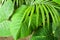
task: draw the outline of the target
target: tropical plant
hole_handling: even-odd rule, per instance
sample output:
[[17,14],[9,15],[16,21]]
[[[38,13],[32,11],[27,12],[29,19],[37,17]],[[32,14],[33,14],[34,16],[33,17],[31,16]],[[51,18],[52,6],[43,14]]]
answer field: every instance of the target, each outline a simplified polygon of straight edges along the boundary
[[24,38],[30,35],[32,35],[30,39],[28,40],[59,40],[60,36],[60,24],[59,26],[60,22],[60,2],[59,4],[60,1],[54,0],[4,0],[2,3],[1,1],[2,5],[0,9],[0,36],[3,37],[13,36],[14,40],[18,40],[20,38]]

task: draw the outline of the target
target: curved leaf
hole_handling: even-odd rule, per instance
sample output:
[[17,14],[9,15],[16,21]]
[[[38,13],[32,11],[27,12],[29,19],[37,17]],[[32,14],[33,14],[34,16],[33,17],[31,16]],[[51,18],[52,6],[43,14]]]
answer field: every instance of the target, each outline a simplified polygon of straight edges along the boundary
[[31,14],[29,18],[28,28],[29,28],[31,24],[32,18],[34,11],[34,6],[32,6]]
[[41,12],[42,17],[43,27],[45,26],[45,16],[44,11],[41,5],[39,5]]
[[50,9],[48,5],[45,6],[48,8],[48,9],[52,18],[54,24],[56,24],[53,14]]
[[49,13],[46,7],[44,7],[46,6],[42,4],[43,7],[45,11],[47,19],[47,25],[49,28]]

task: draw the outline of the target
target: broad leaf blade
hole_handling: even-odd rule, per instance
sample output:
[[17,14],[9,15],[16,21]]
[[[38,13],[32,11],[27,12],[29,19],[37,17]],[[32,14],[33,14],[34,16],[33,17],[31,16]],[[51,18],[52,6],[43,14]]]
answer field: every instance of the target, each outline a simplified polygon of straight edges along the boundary
[[11,20],[12,20],[11,24],[10,25],[10,30],[15,40],[17,40],[17,39],[19,36],[19,31],[23,20],[26,14],[25,12],[24,14],[24,12],[27,7],[28,6],[22,5],[21,7],[16,10],[14,15],[13,16]]
[[20,38],[23,38],[28,36],[32,33],[32,29],[30,28],[28,28],[28,26],[26,22],[24,23],[22,23],[20,31]]
[[2,37],[6,37],[11,36],[9,26],[10,22],[8,20],[10,16],[11,16],[13,12],[14,6],[11,0],[8,0],[7,2],[6,0],[0,9],[0,36]]
[[6,37],[11,36],[10,29],[9,27],[10,21],[4,21],[0,23],[0,37]]
[[4,21],[5,20],[10,19],[8,18],[12,15],[14,7],[14,6],[11,0],[7,0],[9,1],[4,2],[3,6],[0,8],[0,22]]

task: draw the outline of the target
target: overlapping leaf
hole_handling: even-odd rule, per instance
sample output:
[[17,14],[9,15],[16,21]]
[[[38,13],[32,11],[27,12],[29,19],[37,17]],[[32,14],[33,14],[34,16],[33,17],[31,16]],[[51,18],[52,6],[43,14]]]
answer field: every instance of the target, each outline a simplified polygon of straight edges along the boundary
[[20,30],[20,38],[23,38],[29,36],[31,33],[32,35],[32,29],[30,27],[28,30],[28,26],[26,22],[24,23],[22,23]]
[[[59,14],[58,11],[56,9],[58,7],[59,10],[59,7],[57,6],[52,5],[52,2],[50,2],[48,0],[45,1],[44,0],[39,0],[37,1],[37,0],[34,1],[34,0],[31,0],[29,1],[29,0],[25,0],[26,1],[20,0],[19,2],[18,0],[15,0],[17,5],[17,6],[20,6],[20,8],[17,9],[17,10],[14,12],[14,14],[12,15],[12,12],[13,12],[13,3],[11,2],[11,0],[8,0],[8,1],[4,2],[3,6],[0,8],[0,18],[1,20],[0,20],[0,27],[1,29],[0,29],[0,33],[3,33],[2,35],[0,34],[1,36],[10,36],[12,34],[13,37],[14,37],[15,40],[17,40],[18,38],[23,38],[29,35],[32,33],[32,30],[34,30],[35,31],[31,39],[31,40],[55,40],[53,39],[54,37],[52,34],[54,31],[57,32],[57,33],[54,33],[55,37],[60,37],[57,34],[59,30],[57,30],[57,26],[59,24]],[[5,21],[9,19],[10,16],[12,15],[12,17],[11,17],[11,21]],[[27,5],[22,5],[24,2],[30,6],[27,7]],[[37,31],[34,30],[35,29],[39,28]],[[35,3],[35,2],[39,2],[40,1],[41,3]],[[42,28],[39,27],[43,24]],[[51,24],[52,26],[49,25]],[[2,29],[4,30],[2,31]],[[7,31],[8,33],[6,33]],[[11,31],[11,34],[10,34]],[[20,3],[20,2],[22,2]],[[9,24],[11,24],[9,25]],[[9,27],[9,26],[11,26]],[[55,26],[55,28],[54,27]],[[36,27],[38,27],[36,28]],[[20,3],[20,4],[19,4]],[[22,3],[22,4],[21,4]],[[51,5],[50,5],[51,4]],[[48,27],[48,28],[47,28]],[[9,29],[10,28],[10,29]],[[10,31],[9,31],[10,30]],[[4,33],[3,32],[4,32]]]
[[12,14],[14,9],[14,5],[13,5],[12,1],[8,0],[10,1],[6,1],[0,9],[0,22],[4,21],[5,20],[9,19],[9,18]]
[[24,5],[21,6],[21,7],[16,10],[14,15],[13,16],[11,20],[12,20],[11,24],[10,25],[10,30],[15,40],[18,40],[16,39],[20,36],[17,35],[19,35],[19,31],[21,27],[22,21],[23,21],[26,14],[27,13],[22,12],[24,11],[26,11],[24,10],[28,7]]
[[[46,26],[50,28],[45,30],[50,30],[51,33],[53,33],[54,30],[54,27],[52,26],[50,27],[50,24],[52,24],[53,25],[54,24],[56,27],[55,27],[55,30],[56,30],[57,26],[59,24],[59,14],[58,11],[55,9],[55,7],[52,7],[52,5],[44,4],[43,2],[42,4],[39,4],[40,10],[41,12],[40,15],[42,15],[42,23],[43,23],[43,26],[42,27],[45,27],[42,30],[46,28]],[[41,33],[40,35],[41,35],[41,38],[40,38],[40,36],[35,36],[33,35],[32,39],[31,40],[35,40],[35,38],[38,38],[36,40],[45,40],[46,37],[47,35],[49,35],[49,33],[47,34],[47,32],[44,30],[44,32],[46,32],[47,35],[46,36],[43,36],[43,39],[41,39],[43,34],[44,35],[43,32],[40,32]],[[53,38],[52,39],[46,39],[46,40],[53,40]],[[39,31],[35,33],[38,33]],[[39,34],[36,34],[39,35]],[[51,19],[49,20],[49,19]],[[43,10],[44,9],[44,10]],[[55,12],[54,12],[55,11]],[[47,19],[47,20],[46,20]],[[47,23],[47,24],[46,23]],[[48,25],[48,26],[47,25]],[[52,35],[53,36],[53,35]],[[47,37],[48,38],[48,37]],[[39,39],[40,38],[40,39]]]
[[11,0],[7,0],[9,1],[4,2],[3,6],[0,8],[0,36],[2,37],[6,37],[11,36],[9,27],[10,21],[8,21],[9,17],[11,16],[13,12],[14,6]]
[[10,22],[8,21],[4,21],[0,23],[0,37],[6,37],[11,36],[10,30],[9,27]]

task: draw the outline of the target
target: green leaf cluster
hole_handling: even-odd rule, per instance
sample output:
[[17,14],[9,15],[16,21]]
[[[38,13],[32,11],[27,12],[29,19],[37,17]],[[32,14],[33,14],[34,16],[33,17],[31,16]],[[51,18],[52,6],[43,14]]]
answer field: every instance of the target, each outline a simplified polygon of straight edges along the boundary
[[30,35],[31,35],[33,36],[29,39],[32,40],[58,40],[60,37],[60,24],[59,26],[60,22],[60,12],[59,14],[60,10],[59,0],[58,2],[54,0],[53,1],[49,0],[6,0],[2,3],[2,7],[0,9],[0,36],[3,37],[13,36],[14,40],[18,40],[20,38],[24,38]]

